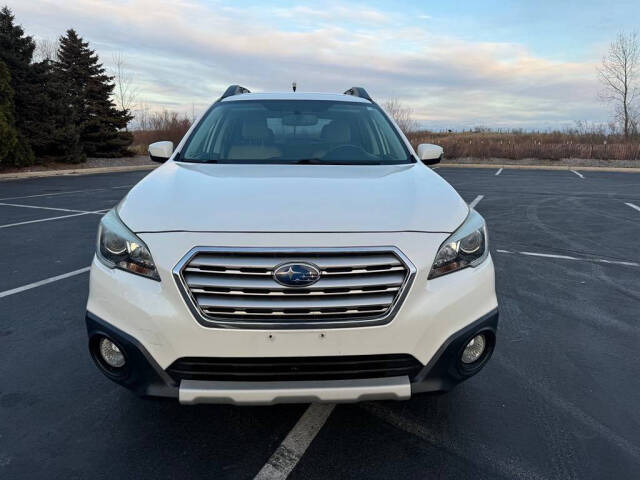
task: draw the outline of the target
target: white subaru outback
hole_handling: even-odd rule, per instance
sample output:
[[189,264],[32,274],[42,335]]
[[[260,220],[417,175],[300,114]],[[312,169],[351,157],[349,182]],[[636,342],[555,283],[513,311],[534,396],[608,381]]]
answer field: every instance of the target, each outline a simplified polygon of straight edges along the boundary
[[189,131],[174,151],[172,142],[158,142],[148,148],[152,159],[165,163],[142,180],[101,220],[96,254],[91,269],[86,319],[91,357],[106,376],[141,395],[173,397],[186,404],[204,403],[267,404],[286,402],[340,402],[376,399],[408,399],[413,393],[445,391],[482,369],[494,349],[498,315],[493,269],[484,219],[466,204],[456,191],[426,165],[439,162],[443,149],[423,143],[416,153],[392,119],[360,88],[354,87],[342,95],[295,93],[253,94],[241,86],[231,86]]

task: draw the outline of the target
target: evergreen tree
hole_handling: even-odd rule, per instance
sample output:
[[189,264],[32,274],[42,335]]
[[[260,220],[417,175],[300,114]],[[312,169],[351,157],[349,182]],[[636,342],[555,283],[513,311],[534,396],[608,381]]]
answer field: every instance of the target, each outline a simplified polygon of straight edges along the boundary
[[14,159],[11,156],[15,149],[18,143],[18,136],[15,128],[13,110],[14,110],[13,99],[13,90],[11,86],[9,70],[4,62],[0,61],[0,168],[14,163]]
[[13,116],[17,133],[17,142],[11,154],[11,160],[4,161],[17,166],[32,164],[35,158],[41,161],[79,162],[85,159],[79,144],[79,136],[73,117],[73,113],[63,87],[63,80],[52,67],[51,62],[31,63],[35,47],[35,43],[31,37],[25,36],[22,28],[14,23],[14,17],[8,8],[4,7],[0,12],[0,60],[5,63],[9,71],[14,101]]
[[47,121],[42,123],[38,132],[33,134],[31,145],[38,159],[46,162],[51,161],[70,163],[78,163],[86,160],[80,141],[80,133],[75,121],[74,111],[70,104],[70,100],[63,79],[50,61],[44,61],[33,65],[34,75],[41,87],[42,102],[36,106],[38,114]]
[[111,99],[114,86],[113,77],[107,75],[94,50],[90,50],[88,44],[71,28],[61,40],[56,67],[63,82],[74,113],[74,119],[80,132],[80,142],[87,156],[109,157],[121,156],[127,153],[126,148],[132,143],[132,134],[122,131],[133,117],[126,111],[119,111]]
[[10,153],[11,160],[5,158],[5,162],[15,166],[28,165],[34,163],[34,153],[27,141],[31,129],[33,116],[29,114],[32,113],[34,88],[30,76],[30,64],[35,45],[31,37],[25,36],[22,27],[13,24],[14,17],[9,9],[5,5],[0,12],[0,59],[7,67],[10,80],[10,88],[13,95],[13,111],[17,133],[17,142]]

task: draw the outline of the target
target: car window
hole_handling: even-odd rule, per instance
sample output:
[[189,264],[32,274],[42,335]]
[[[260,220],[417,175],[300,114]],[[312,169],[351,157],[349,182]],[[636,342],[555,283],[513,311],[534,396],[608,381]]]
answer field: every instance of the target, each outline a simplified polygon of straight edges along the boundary
[[386,116],[377,105],[351,102],[286,100],[250,100],[218,103],[208,111],[188,140],[180,157],[180,161],[231,163],[273,163],[382,164],[409,163],[413,161],[404,143]]

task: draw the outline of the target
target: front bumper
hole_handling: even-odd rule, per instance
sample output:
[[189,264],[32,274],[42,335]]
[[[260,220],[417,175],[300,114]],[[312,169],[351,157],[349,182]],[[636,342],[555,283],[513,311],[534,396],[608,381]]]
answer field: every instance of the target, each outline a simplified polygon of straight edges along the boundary
[[[408,232],[331,234],[327,233],[245,233],[165,232],[139,234],[152,252],[161,280],[155,281],[117,269],[110,269],[95,259],[92,265],[87,310],[90,314],[88,323],[90,335],[100,329],[108,329],[116,338],[123,338],[128,356],[147,364],[130,373],[131,377],[110,377],[141,394],[179,397],[181,386],[183,402],[213,401],[269,403],[279,401],[338,400],[349,401],[367,397],[372,391],[381,398],[406,398],[410,392],[446,390],[465,377],[457,371],[452,361],[440,363],[439,358],[448,359],[471,330],[486,325],[495,330],[497,306],[493,263],[490,255],[481,265],[429,280],[428,275],[436,251],[449,234]],[[211,328],[198,323],[174,281],[172,270],[193,247],[200,245],[277,248],[295,245],[300,248],[329,247],[396,247],[416,266],[416,275],[408,293],[391,321],[383,325],[342,328],[321,327],[305,329],[270,328],[256,329],[228,328]],[[351,385],[351,393],[344,397],[328,394],[337,384],[314,384],[290,394],[302,383],[265,385],[259,397],[254,396],[258,385],[254,382],[247,386],[234,384],[194,385],[174,380],[166,373],[173,363],[185,357],[210,358],[338,358],[348,356],[387,356],[399,354],[410,356],[417,361],[420,372],[401,381],[385,378],[382,386],[368,378],[366,382],[354,382],[353,378],[336,386],[342,396]],[[128,342],[136,351],[128,353]]]
[[[91,355],[99,369],[109,378],[142,396],[176,397],[183,404],[212,403],[225,403],[243,405],[258,405],[282,403],[321,402],[352,402],[370,400],[402,400],[410,398],[413,393],[448,391],[460,382],[474,375],[483,368],[493,351],[498,320],[497,308],[451,336],[439,349],[436,355],[412,378],[406,375],[381,378],[366,378],[339,380],[272,381],[266,382],[185,380],[177,382],[157,364],[151,355],[138,340],[87,311],[86,321]],[[100,336],[106,336],[118,344],[126,358],[126,366],[119,372],[115,373],[103,365],[97,354],[97,342]],[[460,357],[466,343],[478,333],[483,333],[489,339],[486,354],[472,367],[461,365]]]

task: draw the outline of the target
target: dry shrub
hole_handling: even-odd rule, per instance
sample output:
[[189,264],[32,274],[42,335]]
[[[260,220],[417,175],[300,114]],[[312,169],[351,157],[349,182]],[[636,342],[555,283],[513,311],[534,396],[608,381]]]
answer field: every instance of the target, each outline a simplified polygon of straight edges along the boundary
[[185,115],[180,115],[176,112],[171,112],[166,110],[150,113],[143,109],[136,117],[137,125],[137,129],[133,131],[134,138],[132,149],[139,154],[146,154],[148,149],[148,145],[155,142],[166,140],[171,141],[176,145],[179,143],[191,125],[192,120]]
[[622,135],[613,135],[598,131],[584,132],[577,130],[569,130],[562,132],[523,132],[519,131],[505,132],[477,129],[469,132],[441,132],[421,131],[410,133],[409,138],[414,148],[421,143],[433,143],[442,146],[447,158],[502,158],[516,160],[530,158],[557,160],[569,158],[614,160],[640,160],[640,138],[625,139]]

